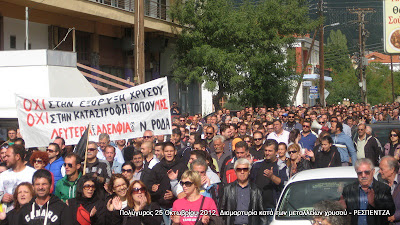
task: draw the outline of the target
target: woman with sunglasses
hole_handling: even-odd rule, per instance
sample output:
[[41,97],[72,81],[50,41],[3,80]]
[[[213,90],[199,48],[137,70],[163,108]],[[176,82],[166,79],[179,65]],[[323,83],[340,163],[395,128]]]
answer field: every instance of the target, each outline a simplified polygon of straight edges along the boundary
[[111,224],[120,225],[136,224],[145,225],[159,225],[163,222],[162,211],[157,203],[152,203],[150,194],[147,189],[143,182],[139,180],[135,180],[129,187],[127,193],[127,198],[128,206],[122,211],[114,211],[110,216]]
[[[34,151],[36,152],[33,152],[29,160],[29,164],[36,170],[45,169],[45,165],[46,167],[49,162],[48,152],[38,151]],[[54,176],[52,172],[50,172],[52,176],[52,182],[53,182],[50,190],[51,192],[52,193],[53,193],[54,187]]]
[[[213,199],[208,197],[205,197],[200,194],[201,181],[201,177],[198,173],[193,171],[187,170],[182,175],[180,183],[186,196],[184,198],[178,199],[173,203],[171,220],[173,225],[194,225],[198,221],[203,223],[201,224],[208,224],[210,221],[210,216],[218,216],[218,213],[216,205]],[[189,211],[198,213],[196,214],[178,214],[182,211],[188,212]]]
[[95,178],[88,175],[84,175],[78,180],[77,186],[76,197],[72,199],[67,200],[67,203],[71,209],[74,223],[74,225],[101,225],[105,224],[105,216],[106,212],[105,203],[100,197],[100,192],[99,186]]
[[313,166],[313,168],[337,167],[342,165],[341,161],[340,154],[337,149],[333,144],[333,139],[329,135],[321,138],[321,144],[319,148],[314,148],[314,151],[310,150],[306,150],[306,155],[310,157],[310,160]]
[[289,177],[291,177],[295,174],[304,170],[311,169],[311,165],[309,161],[305,159],[301,156],[300,147],[298,144],[293,144],[288,147],[288,152],[290,157],[290,161],[289,159],[286,164],[287,164],[289,172]]
[[128,180],[130,184],[134,181],[133,177],[134,173],[134,168],[135,168],[134,164],[130,161],[127,161],[122,165],[121,170],[121,174]]
[[[109,212],[120,211],[118,210],[124,209],[126,208],[128,204],[127,199],[127,192],[129,185],[129,181],[121,174],[113,174],[108,184],[108,188],[107,189],[111,192],[111,196],[106,200],[107,204],[107,208]],[[109,217],[107,215],[107,224],[112,223],[112,221],[108,221]]]
[[15,189],[13,196],[14,205],[14,209],[9,212],[6,215],[5,212],[1,212],[0,215],[1,224],[4,225],[9,225],[18,224],[19,211],[23,205],[29,203],[34,195],[33,185],[27,182],[21,182]]
[[385,150],[385,155],[387,155],[394,156],[398,161],[400,158],[400,147],[399,140],[400,130],[398,129],[392,129],[389,134],[389,142],[385,144],[384,148]]

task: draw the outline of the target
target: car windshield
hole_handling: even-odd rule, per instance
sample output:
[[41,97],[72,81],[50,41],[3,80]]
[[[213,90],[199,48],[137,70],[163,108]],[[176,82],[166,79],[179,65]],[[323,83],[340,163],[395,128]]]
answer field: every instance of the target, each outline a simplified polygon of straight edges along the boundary
[[312,215],[307,215],[305,211],[312,211],[315,204],[321,201],[326,200],[338,201],[342,193],[343,188],[347,185],[356,181],[356,178],[337,178],[333,179],[329,179],[311,180],[296,182],[289,184],[285,190],[283,194],[280,202],[278,206],[278,211],[276,215],[276,219],[279,220],[308,219],[312,218]]

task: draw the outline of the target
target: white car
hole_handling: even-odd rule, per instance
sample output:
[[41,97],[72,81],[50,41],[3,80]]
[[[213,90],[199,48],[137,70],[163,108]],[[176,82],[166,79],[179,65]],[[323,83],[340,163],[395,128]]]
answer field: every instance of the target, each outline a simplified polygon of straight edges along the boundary
[[[348,166],[344,167],[336,167],[306,170],[294,175],[285,186],[279,199],[271,225],[294,225],[292,224],[300,225],[305,224],[310,225],[313,218],[313,215],[305,215],[307,210],[309,214],[312,214],[313,205],[323,200],[327,200],[338,201],[342,193],[344,187],[349,184],[357,181],[357,175],[353,166]],[[375,169],[375,178],[379,170]]]

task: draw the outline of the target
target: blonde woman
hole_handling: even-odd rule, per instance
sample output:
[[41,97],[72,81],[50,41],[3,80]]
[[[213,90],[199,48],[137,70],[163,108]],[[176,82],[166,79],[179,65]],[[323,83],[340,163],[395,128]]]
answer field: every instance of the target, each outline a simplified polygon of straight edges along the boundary
[[[209,224],[210,220],[210,216],[218,216],[218,213],[216,205],[213,199],[208,197],[205,197],[200,194],[201,181],[201,177],[198,173],[193,171],[187,170],[182,175],[180,183],[186,196],[185,198],[179,199],[174,202],[172,210],[173,214],[171,217],[173,225],[193,225],[200,221],[204,224]],[[184,214],[178,214],[183,211],[187,212],[190,211],[198,213]]]

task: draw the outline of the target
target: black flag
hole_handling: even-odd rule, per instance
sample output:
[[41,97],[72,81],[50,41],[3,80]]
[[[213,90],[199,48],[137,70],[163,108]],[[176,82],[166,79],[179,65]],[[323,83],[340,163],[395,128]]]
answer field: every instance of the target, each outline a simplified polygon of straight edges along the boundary
[[88,124],[87,128],[80,139],[78,143],[75,147],[74,152],[75,153],[83,160],[85,159],[85,155],[87,147],[88,139],[89,126]]

